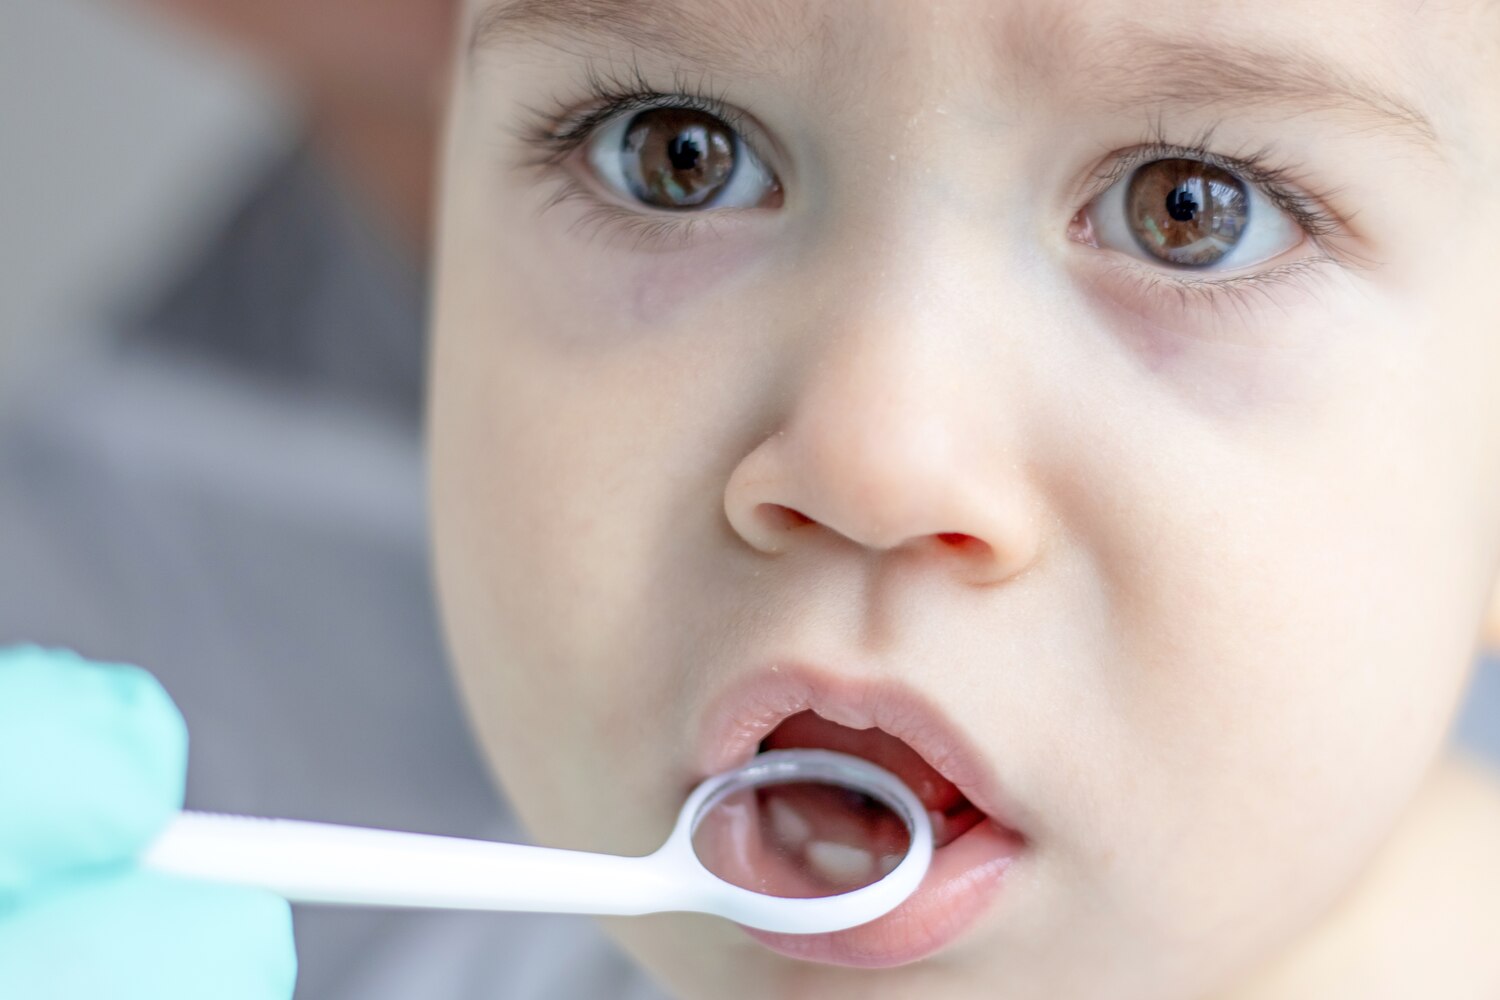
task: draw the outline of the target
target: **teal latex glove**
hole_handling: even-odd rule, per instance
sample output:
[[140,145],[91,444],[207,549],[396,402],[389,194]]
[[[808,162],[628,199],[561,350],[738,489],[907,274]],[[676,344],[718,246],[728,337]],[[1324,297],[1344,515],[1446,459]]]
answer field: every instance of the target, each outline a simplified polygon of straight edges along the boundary
[[284,1000],[292,995],[296,969],[289,904],[271,893],[151,873],[137,868],[133,862],[183,804],[188,734],[182,717],[160,684],[148,672],[129,665],[92,663],[70,652],[24,647],[0,648],[0,997],[30,1000]]

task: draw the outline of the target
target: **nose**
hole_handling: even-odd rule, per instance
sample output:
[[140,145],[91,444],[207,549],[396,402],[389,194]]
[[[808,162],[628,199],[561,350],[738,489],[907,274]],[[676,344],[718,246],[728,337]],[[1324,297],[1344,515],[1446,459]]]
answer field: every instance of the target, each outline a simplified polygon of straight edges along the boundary
[[[736,535],[762,554],[779,555],[804,545],[853,544],[868,554],[925,556],[959,581],[990,586],[1016,576],[1035,560],[1042,546],[1042,507],[1024,455],[1017,400],[1003,398],[1016,379],[996,376],[1006,368],[993,351],[974,353],[974,339],[985,331],[965,330],[953,307],[932,306],[931,295],[884,295],[885,306],[852,314],[846,305],[818,337],[815,357],[790,377],[796,384],[770,432],[733,468],[725,492],[725,512]],[[914,304],[909,310],[888,307],[898,297]]]

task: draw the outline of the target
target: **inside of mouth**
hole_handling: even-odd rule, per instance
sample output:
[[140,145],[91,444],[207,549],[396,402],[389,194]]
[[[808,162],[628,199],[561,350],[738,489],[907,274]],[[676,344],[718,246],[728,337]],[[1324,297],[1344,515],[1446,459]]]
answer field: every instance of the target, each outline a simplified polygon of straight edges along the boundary
[[[893,809],[858,791],[819,782],[799,781],[746,788],[730,793],[707,809],[693,834],[693,848],[708,870],[733,884],[773,896],[793,898],[823,897],[849,892],[874,883],[894,869],[910,848],[910,830]],[[802,748],[834,750],[863,758],[889,771],[904,782],[925,806],[932,824],[934,849],[942,848],[987,818],[953,784],[904,741],[878,728],[856,729],[832,722],[809,710],[788,717],[760,743],[760,751]]]
[[707,806],[692,835],[694,851],[707,869],[727,882],[768,895],[790,898],[812,898],[839,895],[873,884],[897,867],[910,848],[910,833],[904,820],[887,804],[859,791],[820,781],[800,780],[737,789]]
[[902,780],[921,800],[932,822],[935,849],[942,848],[987,818],[953,784],[904,741],[878,728],[854,729],[825,719],[812,711],[803,711],[787,718],[760,743],[760,751],[796,748],[828,749],[860,757],[886,769]]

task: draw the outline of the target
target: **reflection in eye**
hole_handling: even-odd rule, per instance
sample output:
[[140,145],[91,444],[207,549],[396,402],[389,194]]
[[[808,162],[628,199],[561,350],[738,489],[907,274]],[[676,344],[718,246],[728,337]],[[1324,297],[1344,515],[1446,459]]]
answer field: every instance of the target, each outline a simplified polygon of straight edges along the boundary
[[1245,186],[1233,175],[1217,167],[1188,159],[1157,160],[1134,172],[1125,198],[1127,222],[1140,245],[1164,261],[1195,266],[1216,263],[1229,255],[1239,241],[1248,222],[1248,194]]
[[677,210],[705,207],[751,207],[763,200],[767,192],[775,189],[775,182],[735,131],[715,116],[690,108],[660,106],[631,115],[621,115],[598,130],[592,139],[588,153],[589,162],[602,181],[624,196],[654,208]]
[[685,109],[655,109],[635,116],[627,127],[622,150],[624,174],[637,198],[658,207],[671,208],[711,201],[721,191],[732,175],[737,164],[732,133],[715,120],[699,112]]
[[1212,265],[1223,265],[1219,270],[1259,263],[1282,254],[1302,242],[1303,228],[1262,194],[1229,171],[1198,160],[1173,158],[1150,161],[1102,194],[1086,212],[1100,244],[1126,252],[1144,250],[1157,260],[1185,268],[1205,269]]

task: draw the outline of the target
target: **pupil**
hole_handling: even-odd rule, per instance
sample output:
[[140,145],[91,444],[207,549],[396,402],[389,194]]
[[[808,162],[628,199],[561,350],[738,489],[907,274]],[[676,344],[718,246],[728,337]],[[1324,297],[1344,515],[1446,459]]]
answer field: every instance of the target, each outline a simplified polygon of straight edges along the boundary
[[1166,203],[1167,210],[1173,219],[1180,222],[1192,221],[1199,209],[1199,205],[1190,192],[1184,187],[1179,187],[1169,194]]
[[668,143],[668,157],[675,168],[681,170],[691,170],[695,168],[702,152],[697,146],[693,138],[683,134],[679,134]]

